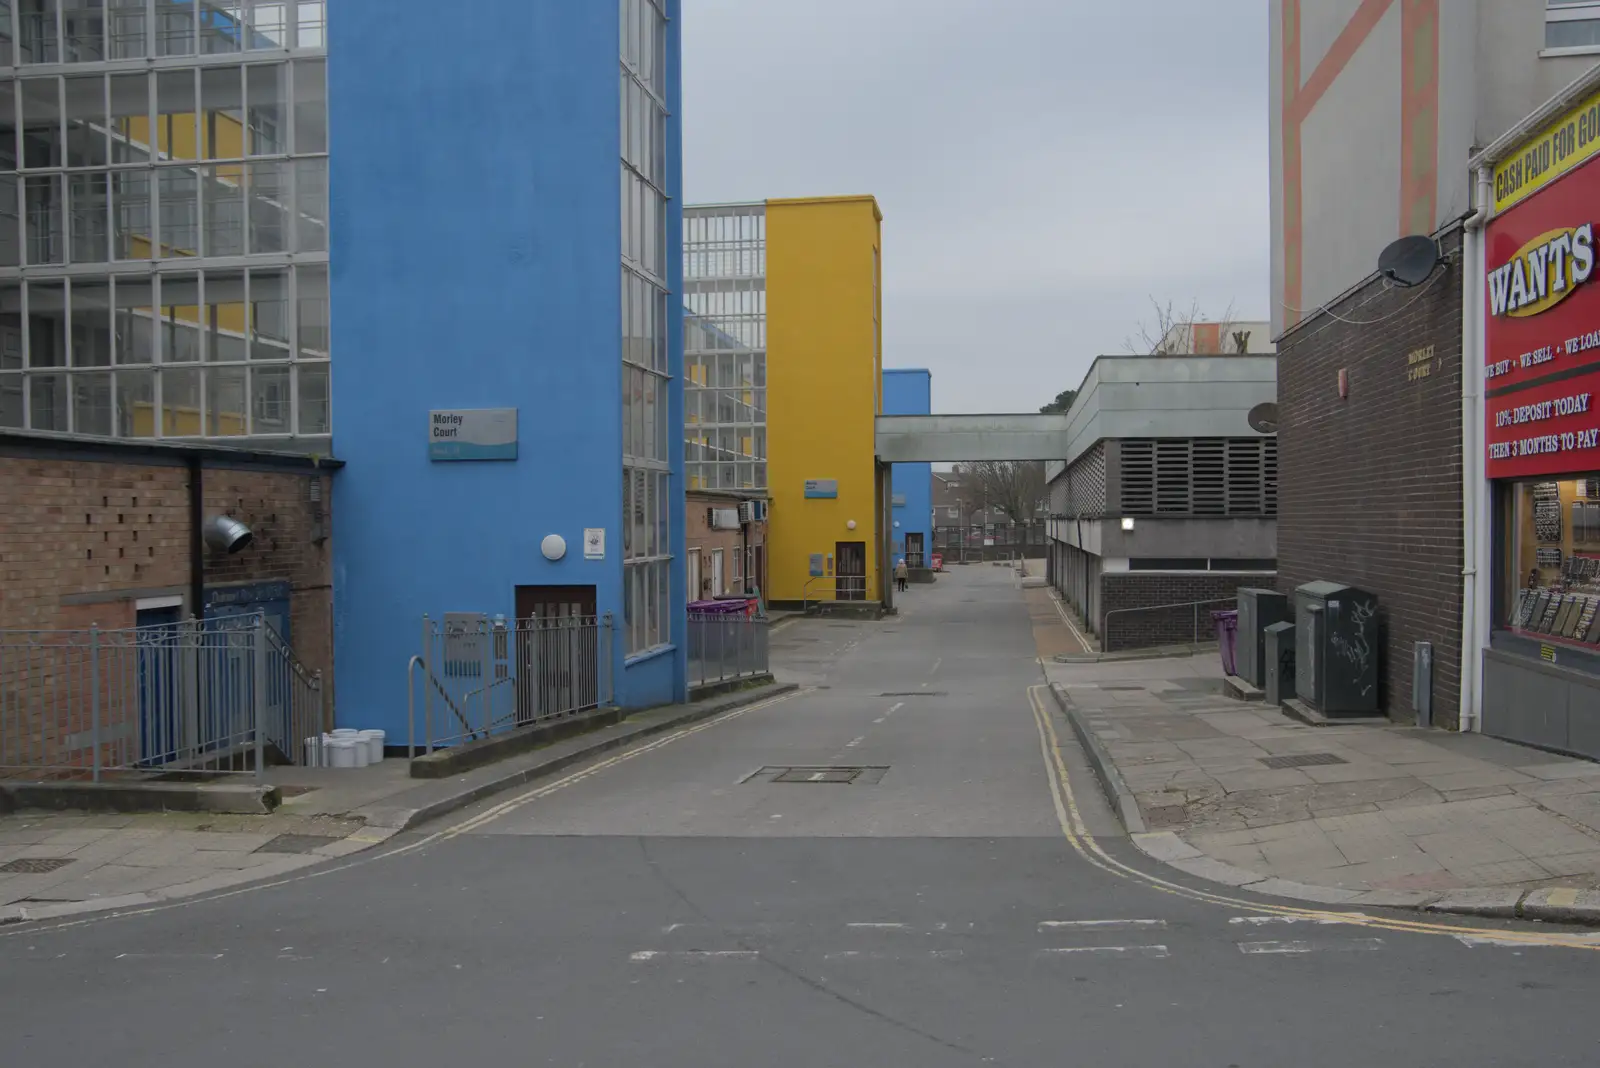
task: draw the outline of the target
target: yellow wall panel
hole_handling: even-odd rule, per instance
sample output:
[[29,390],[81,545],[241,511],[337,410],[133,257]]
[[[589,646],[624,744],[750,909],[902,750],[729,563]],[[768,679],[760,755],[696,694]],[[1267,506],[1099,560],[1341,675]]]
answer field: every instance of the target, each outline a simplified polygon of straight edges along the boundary
[[[769,528],[769,594],[776,601],[831,599],[834,577],[810,580],[811,554],[835,558],[839,542],[862,542],[865,547],[867,600],[882,599],[874,419],[879,409],[876,255],[880,247],[881,213],[871,196],[767,201],[767,444],[771,522]],[[808,479],[833,479],[838,487],[837,499],[805,499],[804,486]]]

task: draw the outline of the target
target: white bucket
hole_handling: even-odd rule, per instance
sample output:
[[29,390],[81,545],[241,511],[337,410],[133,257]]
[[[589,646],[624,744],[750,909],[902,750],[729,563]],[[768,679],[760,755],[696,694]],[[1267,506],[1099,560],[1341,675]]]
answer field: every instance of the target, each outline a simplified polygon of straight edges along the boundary
[[359,736],[352,739],[348,738],[344,740],[350,747],[354,755],[354,766],[359,768],[369,765],[369,747],[365,740]]
[[312,736],[304,739],[304,766],[309,767],[316,767],[327,766],[326,736]]
[[358,729],[340,728],[332,731],[330,736],[337,738],[358,739],[361,733]]
[[384,758],[384,747],[386,735],[386,731],[373,729],[360,731],[360,739],[368,746],[368,763],[374,764],[381,763]]
[[349,738],[331,738],[329,745],[329,766],[337,768],[348,768],[356,766],[358,743]]

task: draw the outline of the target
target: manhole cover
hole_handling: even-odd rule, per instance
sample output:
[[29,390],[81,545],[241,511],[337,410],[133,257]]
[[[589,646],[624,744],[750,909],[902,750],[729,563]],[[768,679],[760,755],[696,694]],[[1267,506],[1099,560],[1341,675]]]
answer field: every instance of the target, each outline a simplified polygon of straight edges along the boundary
[[861,773],[861,768],[828,767],[824,768],[801,768],[786,768],[770,781],[790,783],[828,783],[843,784],[853,782]]
[[0,873],[13,874],[42,874],[54,872],[73,862],[73,858],[20,858],[0,865]]
[[746,778],[745,782],[824,784],[849,785],[870,785],[878,783],[888,770],[887,766],[766,766]]
[[1261,762],[1269,768],[1286,769],[1313,766],[1336,765],[1349,763],[1345,759],[1335,754],[1327,753],[1309,753],[1260,758]]
[[340,841],[340,837],[330,836],[287,834],[280,834],[254,851],[258,853],[276,853],[305,854],[312,853],[318,847]]

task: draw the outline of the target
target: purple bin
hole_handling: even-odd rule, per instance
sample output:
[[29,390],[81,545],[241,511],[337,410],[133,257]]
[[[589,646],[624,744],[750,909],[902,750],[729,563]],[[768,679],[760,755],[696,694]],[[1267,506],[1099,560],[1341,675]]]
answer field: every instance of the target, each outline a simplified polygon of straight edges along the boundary
[[1224,611],[1213,611],[1211,615],[1215,626],[1224,674],[1231,676],[1236,673],[1236,651],[1238,610],[1226,610]]

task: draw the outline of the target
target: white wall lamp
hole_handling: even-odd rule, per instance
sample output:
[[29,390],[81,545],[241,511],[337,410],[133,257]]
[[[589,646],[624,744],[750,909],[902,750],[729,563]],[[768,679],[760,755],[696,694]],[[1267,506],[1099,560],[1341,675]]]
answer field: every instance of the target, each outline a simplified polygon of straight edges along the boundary
[[552,562],[561,560],[566,552],[566,543],[560,535],[554,534],[549,534],[541,541],[541,551],[544,557]]
[[855,530],[857,525],[855,520],[849,520],[846,525],[848,530]]
[[1134,530],[1135,525],[1135,521],[1133,517],[1123,517],[1121,520],[1121,529],[1126,532],[1130,532]]

